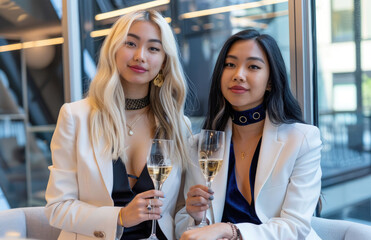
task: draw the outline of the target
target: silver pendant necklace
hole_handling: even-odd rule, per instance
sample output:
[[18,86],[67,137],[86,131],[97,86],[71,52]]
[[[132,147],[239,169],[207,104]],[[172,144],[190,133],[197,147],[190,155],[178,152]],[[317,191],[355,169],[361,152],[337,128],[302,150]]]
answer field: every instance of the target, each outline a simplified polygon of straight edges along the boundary
[[134,121],[130,124],[127,123],[126,125],[128,129],[128,135],[130,136],[134,135],[134,130],[135,124],[146,114],[143,114],[147,111],[145,111],[135,118]]

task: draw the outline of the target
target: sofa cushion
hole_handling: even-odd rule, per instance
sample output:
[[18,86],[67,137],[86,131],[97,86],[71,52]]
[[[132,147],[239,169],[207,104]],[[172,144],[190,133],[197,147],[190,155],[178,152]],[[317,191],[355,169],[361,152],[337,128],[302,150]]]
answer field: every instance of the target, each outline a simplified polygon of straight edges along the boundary
[[3,237],[12,237],[10,236],[26,238],[26,221],[24,212],[20,209],[8,209],[10,210],[6,210],[0,211],[0,238]]

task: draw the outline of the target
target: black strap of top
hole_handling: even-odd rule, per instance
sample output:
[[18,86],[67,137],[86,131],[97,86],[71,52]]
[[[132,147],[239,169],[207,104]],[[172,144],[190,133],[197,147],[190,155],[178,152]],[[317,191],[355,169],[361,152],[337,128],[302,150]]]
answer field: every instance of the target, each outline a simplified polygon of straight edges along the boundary
[[127,174],[128,177],[138,180],[140,178],[131,174]]

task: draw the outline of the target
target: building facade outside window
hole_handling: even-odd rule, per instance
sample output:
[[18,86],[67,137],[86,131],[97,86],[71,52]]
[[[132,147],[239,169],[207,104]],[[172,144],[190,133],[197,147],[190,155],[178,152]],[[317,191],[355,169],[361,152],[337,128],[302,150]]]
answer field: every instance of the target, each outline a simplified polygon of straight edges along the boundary
[[371,41],[368,36],[370,25],[367,19],[366,9],[370,10],[370,1],[364,0],[317,0],[316,5],[316,25],[317,59],[315,59],[317,68],[318,119],[323,141],[322,161],[323,179],[323,208],[322,215],[326,217],[350,219],[370,224],[371,194],[369,187],[371,183],[370,175],[371,159],[371,81],[370,77],[371,65],[371,58],[367,57],[367,52],[371,50]]

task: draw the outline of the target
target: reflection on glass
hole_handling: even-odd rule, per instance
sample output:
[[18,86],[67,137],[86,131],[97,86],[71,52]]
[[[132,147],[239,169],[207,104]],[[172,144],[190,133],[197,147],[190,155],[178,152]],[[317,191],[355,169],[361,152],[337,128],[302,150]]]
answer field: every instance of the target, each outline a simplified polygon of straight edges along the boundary
[[[276,38],[282,51],[287,66],[290,66],[289,41],[288,0],[248,0],[219,1],[205,0],[200,1],[188,0],[173,0],[171,1],[162,1],[162,5],[154,8],[164,15],[176,34],[182,55],[183,63],[186,74],[192,82],[193,88],[200,102],[200,107],[191,109],[186,113],[192,116],[201,118],[205,115],[207,107],[207,97],[204,93],[208,91],[210,85],[209,81],[217,55],[223,43],[231,34],[248,27],[253,27]],[[58,44],[51,47],[44,47],[25,52],[26,66],[27,89],[22,90],[21,57],[21,50],[0,53],[0,57],[4,59],[0,67],[6,74],[17,101],[17,107],[22,109],[23,93],[28,92],[28,100],[29,112],[24,113],[30,121],[30,126],[42,127],[51,124],[55,124],[59,109],[64,101],[64,93],[62,57],[62,45]],[[129,1],[78,1],[79,9],[81,35],[82,69],[83,92],[87,92],[90,82],[94,76],[96,60],[105,35],[97,37],[92,37],[91,32],[109,28],[117,18],[113,18],[97,21],[95,15],[153,1],[135,0]],[[13,32],[17,32],[18,27],[25,23],[30,28],[34,27],[43,31],[39,35],[39,39],[59,39],[61,35],[61,0],[54,0],[41,5],[32,6],[31,14],[40,13],[37,17],[22,19],[26,16],[18,18],[14,14],[14,19],[24,20],[11,27]],[[207,15],[189,18],[185,18],[183,14],[196,11],[211,10]],[[23,36],[19,35],[13,40],[0,39],[0,45],[19,44]],[[363,26],[365,30],[364,38],[370,38],[370,25],[367,17]],[[0,110],[3,102],[0,93]],[[27,42],[38,39],[23,39]],[[28,31],[18,31],[20,35]],[[4,75],[0,71],[0,76]]]
[[6,199],[11,208],[22,207],[27,205],[26,175],[25,150],[25,130],[23,121],[18,120],[2,119],[0,117],[0,187],[3,193],[1,197]]
[[48,182],[49,176],[49,172],[48,167],[52,164],[50,148],[50,144],[53,131],[55,127],[51,127],[49,131],[47,129],[43,132],[29,133],[28,138],[28,146],[30,166],[30,178],[31,184],[29,204],[34,205],[45,205],[45,190]]
[[[363,190],[370,188],[371,180],[368,170],[371,164],[371,59],[363,57],[365,49],[371,49],[371,41],[364,38],[368,35],[368,30],[360,25],[367,16],[359,14],[370,2],[366,0],[324,0],[316,2],[317,60],[318,102],[319,126],[323,142],[322,159],[324,201],[322,215],[326,217],[360,219],[371,222],[371,213],[365,214],[364,208],[370,209],[371,192],[367,193]],[[348,185],[352,190],[352,199],[344,198],[348,193]],[[357,207],[349,207],[353,205]]]
[[202,116],[206,115],[208,96],[204,93],[209,91],[211,75],[219,52],[226,39],[233,34],[249,27],[254,27],[262,33],[266,33],[272,35],[277,41],[282,52],[287,67],[290,67],[288,5],[288,0],[274,1],[179,1],[179,18],[176,23],[181,29],[177,35],[184,61],[185,70],[187,75],[192,82],[193,88],[198,98],[200,108],[191,110],[190,114],[194,116]]
[[[192,99],[188,99],[191,103],[188,109],[188,114],[196,117],[205,116],[207,107],[207,97],[204,93],[208,91],[210,85],[209,81],[219,50],[226,39],[234,33],[241,30],[249,27],[253,27],[264,33],[268,33],[276,39],[282,52],[287,67],[290,66],[290,60],[288,8],[288,0],[256,0],[216,1],[204,0],[200,1],[186,0],[175,0],[155,8],[154,9],[161,12],[165,16],[172,27],[177,38],[180,48],[184,67],[186,74],[192,82],[191,84],[199,102],[200,107],[192,107],[199,104]],[[126,11],[146,1],[126,1],[122,5],[117,2],[111,4],[113,9],[109,9],[101,3],[96,6],[88,5],[88,3],[80,4],[81,9],[93,8],[93,11],[82,11],[82,17],[86,22],[82,21],[81,27],[84,31],[82,45],[84,56],[83,62],[84,86],[89,85],[89,79],[92,79],[89,68],[85,67],[92,59],[96,59],[97,54],[107,31],[112,24],[117,18],[112,18],[104,20],[95,20],[93,26],[90,25],[93,18],[98,15],[114,10],[122,9]],[[286,72],[290,73],[289,68]],[[83,91],[87,91],[86,87]]]

